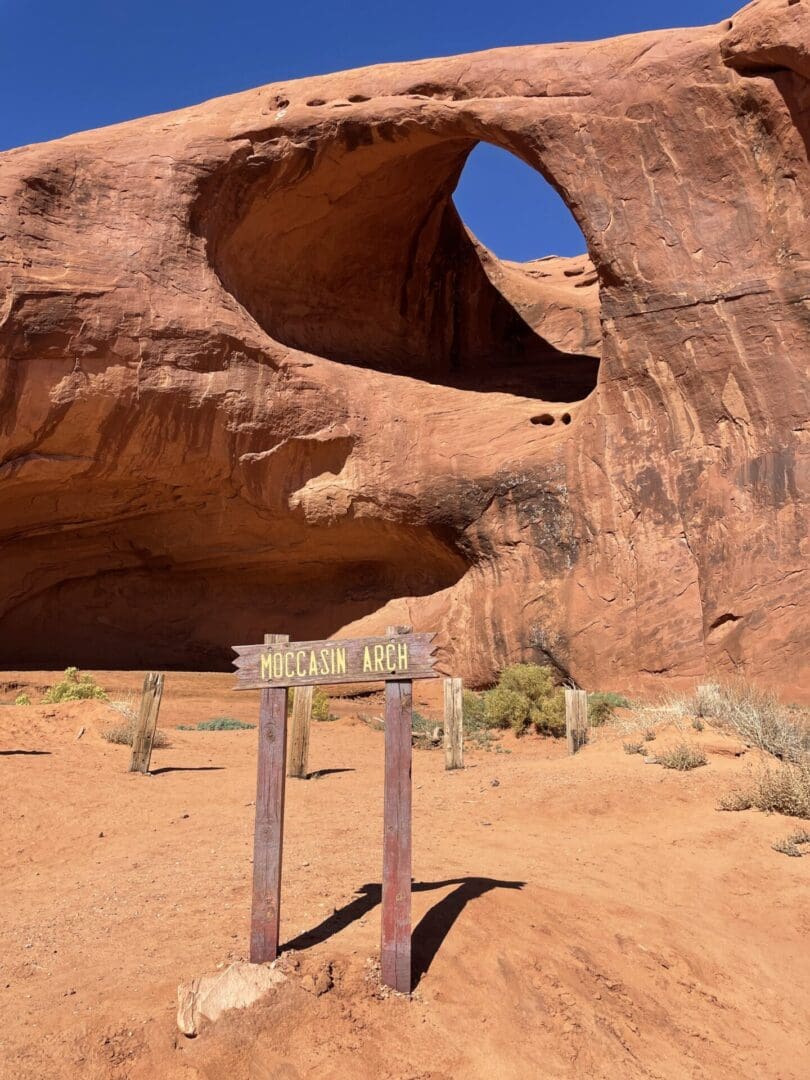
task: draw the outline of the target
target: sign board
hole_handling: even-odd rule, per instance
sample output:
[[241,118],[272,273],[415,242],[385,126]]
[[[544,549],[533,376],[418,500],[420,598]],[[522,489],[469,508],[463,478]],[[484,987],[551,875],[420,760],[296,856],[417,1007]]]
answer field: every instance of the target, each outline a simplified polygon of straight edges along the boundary
[[238,658],[234,661],[238,690],[278,688],[312,685],[329,685],[378,681],[436,678],[434,633],[411,634],[394,637],[377,637],[341,640],[337,639],[309,642],[233,646]]

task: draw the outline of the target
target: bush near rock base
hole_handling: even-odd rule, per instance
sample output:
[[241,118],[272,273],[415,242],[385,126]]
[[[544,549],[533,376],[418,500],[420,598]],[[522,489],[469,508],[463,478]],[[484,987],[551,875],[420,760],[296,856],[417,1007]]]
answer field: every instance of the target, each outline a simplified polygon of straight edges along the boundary
[[79,674],[77,667],[68,667],[64,673],[64,678],[48,690],[43,697],[43,703],[54,704],[71,701],[94,699],[103,701],[107,701],[107,695],[102,688],[97,685],[91,675]]

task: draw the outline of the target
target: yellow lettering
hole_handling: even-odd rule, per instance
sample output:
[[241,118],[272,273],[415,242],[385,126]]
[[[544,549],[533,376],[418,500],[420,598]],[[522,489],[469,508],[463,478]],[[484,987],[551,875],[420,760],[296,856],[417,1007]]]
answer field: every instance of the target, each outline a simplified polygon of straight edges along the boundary
[[285,669],[284,673],[286,678],[290,678],[294,677],[293,664],[293,659],[294,655],[291,651],[284,654],[284,667]]
[[315,652],[311,650],[309,656],[309,672],[308,672],[310,676],[317,676],[318,672],[318,665],[317,658]]
[[368,646],[364,647],[363,660],[363,672],[371,671],[373,670],[372,666],[371,657],[370,651]]
[[268,679],[272,678],[272,655],[267,653],[261,655],[261,660],[260,677],[263,679]]
[[306,671],[304,665],[305,652],[299,649],[296,653],[296,673],[299,678],[306,676]]
[[374,646],[374,671],[384,671],[384,657],[385,649],[383,645],[379,644]]
[[397,667],[399,671],[407,670],[409,665],[408,646],[405,642],[397,643]]
[[392,672],[396,670],[396,647],[394,643],[390,643],[385,646],[385,663],[387,671]]
[[347,668],[347,662],[346,649],[342,647],[336,649],[337,659],[335,674],[346,674]]
[[329,673],[329,651],[326,649],[320,649],[320,668],[319,670],[321,675],[325,675]]
[[283,677],[283,665],[282,654],[279,652],[275,652],[272,657],[273,665],[273,677],[277,679]]

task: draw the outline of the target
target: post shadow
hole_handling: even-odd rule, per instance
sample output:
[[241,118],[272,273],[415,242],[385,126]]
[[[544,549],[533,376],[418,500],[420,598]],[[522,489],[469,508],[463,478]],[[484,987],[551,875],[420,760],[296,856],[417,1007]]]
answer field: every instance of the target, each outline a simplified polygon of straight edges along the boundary
[[35,750],[15,749],[5,750],[0,751],[0,756],[6,756],[19,755],[32,756],[51,755],[52,751],[33,749]]
[[[426,973],[448,933],[467,904],[490,890],[498,888],[521,889],[526,883],[521,881],[506,881],[477,877],[466,877],[433,882],[413,882],[412,892],[427,891],[457,885],[456,889],[433,906],[423,917],[412,933],[412,989],[415,989],[422,977]],[[381,902],[381,884],[368,883],[361,886],[356,897],[310,930],[303,932],[283,945],[279,951],[302,950],[324,942],[367,914]]]
[[194,767],[172,766],[165,766],[158,768],[149,770],[149,775],[155,776],[168,773],[181,772],[214,771],[221,771],[226,767],[220,766],[198,766]]
[[356,769],[349,767],[337,767],[333,768],[326,768],[313,771],[307,775],[307,779],[319,779],[330,775],[356,771]]

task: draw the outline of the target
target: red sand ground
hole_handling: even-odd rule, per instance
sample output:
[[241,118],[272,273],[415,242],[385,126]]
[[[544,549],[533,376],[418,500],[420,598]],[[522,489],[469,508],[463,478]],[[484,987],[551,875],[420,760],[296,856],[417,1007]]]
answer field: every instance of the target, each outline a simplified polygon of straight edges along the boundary
[[[770,849],[796,822],[754,813],[717,813],[715,800],[748,768],[714,732],[693,736],[710,748],[710,766],[683,775],[623,754],[620,735],[605,731],[573,760],[552,740],[504,738],[502,753],[471,749],[464,772],[445,774],[441,752],[414,752],[415,953],[422,976],[412,1001],[381,993],[375,978],[380,908],[363,888],[381,879],[382,736],[350,713],[380,713],[374,702],[341,703],[339,721],[312,726],[311,769],[336,771],[288,785],[282,934],[286,941],[321,927],[314,942],[286,959],[290,981],[252,1009],[231,1013],[190,1041],[175,1029],[177,983],[246,954],[250,891],[255,732],[174,732],[175,725],[224,714],[255,721],[258,695],[231,693],[228,675],[169,675],[160,723],[171,733],[171,748],[154,753],[152,777],[127,774],[128,750],[105,743],[98,733],[115,718],[101,703],[2,709],[2,978],[0,982],[0,1075],[4,1079],[160,1080],[306,1078],[636,1078],[805,1078],[810,1071],[809,859],[790,859]],[[14,680],[44,687],[52,675],[6,676],[5,702],[15,697]],[[137,673],[102,674],[106,687],[139,686]],[[311,980],[331,966],[333,988],[318,997]]]

